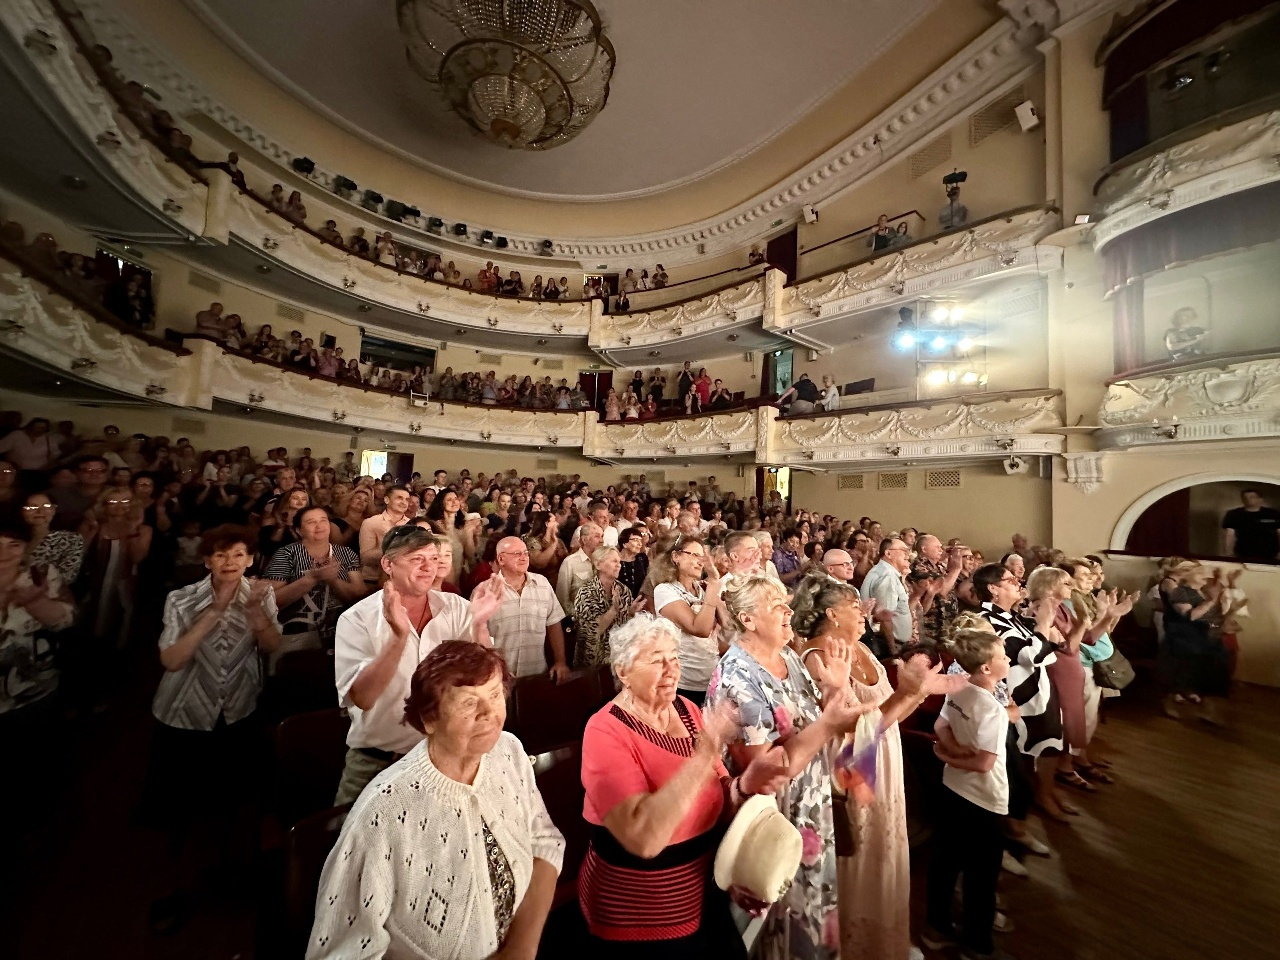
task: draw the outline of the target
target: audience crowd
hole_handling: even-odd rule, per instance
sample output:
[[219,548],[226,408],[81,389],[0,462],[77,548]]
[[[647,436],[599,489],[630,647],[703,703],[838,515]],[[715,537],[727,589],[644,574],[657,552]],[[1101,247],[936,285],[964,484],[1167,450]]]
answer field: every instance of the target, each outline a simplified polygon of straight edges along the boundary
[[[998,561],[938,534],[790,508],[774,490],[762,502],[706,482],[651,485],[644,475],[598,488],[578,476],[527,477],[439,470],[429,477],[361,477],[353,452],[338,462],[276,447],[260,459],[247,448],[198,452],[189,439],[125,435],[113,425],[94,436],[12,412],[0,414],[0,582],[8,598],[0,656],[0,714],[57,707],[74,715],[109,708],[120,651],[156,639],[163,675],[152,705],[156,728],[149,779],[162,794],[200,798],[179,817],[148,789],[157,821],[172,833],[174,892],[152,906],[158,931],[180,925],[188,893],[181,876],[193,820],[224,810],[268,680],[293,653],[332,650],[336,702],[350,715],[346,762],[333,802],[354,805],[322,875],[309,957],[345,957],[376,943],[387,951],[479,957],[538,942],[565,859],[564,824],[549,817],[519,738],[502,732],[510,683],[541,676],[558,685],[587,670],[612,670],[619,693],[586,724],[580,765],[589,842],[576,884],[584,936],[621,950],[662,945],[682,956],[743,956],[734,910],[766,913],[761,939],[768,956],[895,958],[912,954],[902,727],[932,735],[943,769],[922,939],[934,949],[959,943],[964,957],[998,956],[991,937],[1012,923],[996,906],[999,872],[1026,876],[1025,855],[1048,855],[1048,841],[1029,829],[1029,811],[1065,825],[1080,811],[1074,801],[1115,782],[1111,765],[1093,743],[1103,699],[1118,695],[1133,674],[1111,637],[1138,597],[1105,587],[1100,557],[1070,557],[1017,536]],[[1230,683],[1229,641],[1244,599],[1233,583],[1193,562],[1171,558],[1152,592],[1163,621],[1161,668],[1174,717],[1197,705],[1216,723]],[[759,810],[751,798],[768,795],[804,842],[800,867],[772,906],[747,887],[712,883],[711,858],[729,820]],[[443,891],[417,861],[447,868],[454,881]],[[455,924],[417,906],[434,897]],[[963,923],[952,915],[960,876]]]

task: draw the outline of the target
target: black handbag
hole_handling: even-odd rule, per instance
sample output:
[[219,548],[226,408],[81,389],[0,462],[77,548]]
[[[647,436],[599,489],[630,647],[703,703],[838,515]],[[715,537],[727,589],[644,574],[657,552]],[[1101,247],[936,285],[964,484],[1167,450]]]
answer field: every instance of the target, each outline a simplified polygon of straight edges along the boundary
[[1134,679],[1135,673],[1131,664],[1118,649],[1104,660],[1098,661],[1093,664],[1094,676],[1095,681],[1098,686],[1119,691],[1125,689]]

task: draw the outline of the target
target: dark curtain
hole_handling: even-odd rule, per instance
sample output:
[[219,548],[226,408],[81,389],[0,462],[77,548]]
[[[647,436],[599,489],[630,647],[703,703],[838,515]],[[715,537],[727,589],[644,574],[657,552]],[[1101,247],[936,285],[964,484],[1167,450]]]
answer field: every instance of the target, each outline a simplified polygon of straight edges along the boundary
[[1124,548],[1126,552],[1150,556],[1186,556],[1189,551],[1190,528],[1189,524],[1191,487],[1187,487],[1167,495],[1149,506],[1135,522],[1129,534]]
[[1107,297],[1138,281],[1172,267],[1280,239],[1280,183],[1273,183],[1195,206],[1161,218],[1120,236],[1102,249],[1105,288]]
[[1113,299],[1113,347],[1114,369],[1117,374],[1143,366],[1144,314],[1144,281],[1140,278],[1118,291]]

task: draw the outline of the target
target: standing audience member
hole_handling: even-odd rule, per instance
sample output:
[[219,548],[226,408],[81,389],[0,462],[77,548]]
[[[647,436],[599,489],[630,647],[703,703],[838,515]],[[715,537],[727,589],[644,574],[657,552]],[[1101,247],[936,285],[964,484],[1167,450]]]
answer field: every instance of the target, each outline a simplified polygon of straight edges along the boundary
[[695,536],[680,535],[654,559],[651,570],[654,609],[658,615],[672,622],[679,632],[678,654],[680,659],[681,681],[680,695],[700,707],[707,696],[707,689],[720,655],[715,629],[721,586],[715,567],[700,540]]
[[393,528],[404,525],[411,519],[407,515],[412,495],[406,486],[397,484],[388,488],[385,493],[385,508],[382,513],[367,519],[360,526],[359,537],[361,572],[366,585],[371,588],[377,587],[381,574],[382,543],[387,533]]
[[0,523],[0,596],[4,601],[0,608],[0,715],[30,705],[54,692],[58,685],[59,675],[52,645],[45,633],[61,631],[72,623],[74,607],[57,565],[32,563],[26,553],[31,537],[31,529],[19,521],[4,518]]
[[591,554],[595,575],[584,583],[577,592],[573,607],[573,617],[576,629],[576,639],[573,664],[575,669],[605,665],[609,663],[609,639],[611,631],[624,624],[644,607],[644,597],[635,600],[630,590],[617,578],[621,568],[620,554],[616,547],[599,546]]
[[880,629],[877,655],[882,659],[897,656],[899,648],[911,642],[913,627],[908,590],[903,579],[910,568],[909,549],[903,540],[892,536],[880,542],[879,561],[866,575],[860,589],[861,595],[877,603],[873,617]]
[[339,702],[351,715],[344,770],[334,804],[353,802],[372,778],[405,754],[421,739],[421,733],[403,723],[404,704],[414,672],[426,656],[446,641],[466,638],[482,646],[492,646],[488,624],[498,604],[497,587],[480,585],[469,602],[456,595],[431,591],[440,559],[437,538],[428,530],[406,524],[388,532],[381,546],[379,565],[388,578],[382,589],[358,602],[339,617],[335,637],[335,674]]
[[523,541],[516,537],[505,537],[497,543],[495,556],[501,580],[501,604],[489,624],[494,648],[500,652],[516,677],[537,675],[547,671],[546,647],[550,647],[551,659],[550,676],[557,683],[567,679],[569,673],[562,624],[565,614],[550,583],[545,577],[529,571],[529,553]]

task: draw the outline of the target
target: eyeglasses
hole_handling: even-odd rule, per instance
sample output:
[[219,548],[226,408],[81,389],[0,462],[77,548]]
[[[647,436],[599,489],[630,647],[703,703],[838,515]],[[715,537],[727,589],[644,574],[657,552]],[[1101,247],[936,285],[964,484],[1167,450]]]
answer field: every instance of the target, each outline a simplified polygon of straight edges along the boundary
[[1016,578],[1010,577],[1002,577],[999,582],[1002,583],[1012,584],[1017,586],[1021,586],[1021,581]]

